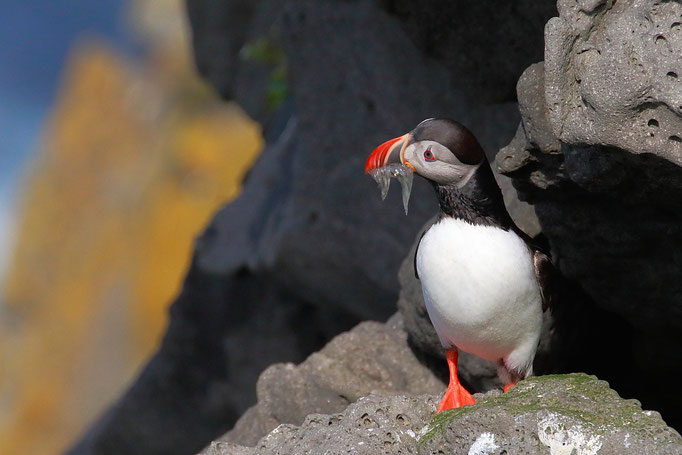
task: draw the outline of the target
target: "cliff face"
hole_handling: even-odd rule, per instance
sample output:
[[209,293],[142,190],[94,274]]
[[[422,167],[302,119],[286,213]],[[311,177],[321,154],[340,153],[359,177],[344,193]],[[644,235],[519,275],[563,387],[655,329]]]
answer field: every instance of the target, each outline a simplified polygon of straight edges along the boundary
[[[373,1],[187,1],[198,70],[227,98],[234,99],[265,128],[266,147],[249,173],[240,197],[217,213],[199,240],[181,293],[172,306],[170,324],[160,348],[125,395],[80,440],[71,453],[192,453],[226,430],[255,399],[252,388],[257,372],[274,361],[301,359],[336,333],[363,319],[389,317],[402,287],[400,303],[409,344],[426,365],[438,354],[415,279],[403,270],[400,285],[396,273],[421,227],[436,210],[430,188],[415,181],[410,216],[405,219],[395,193],[382,205],[371,181],[360,173],[365,156],[377,143],[405,131],[425,117],[452,116],[472,129],[493,159],[499,149],[498,165],[534,208],[519,203],[508,179],[498,176],[514,218],[529,230],[542,228],[563,275],[562,304],[546,323],[539,365],[543,371],[586,371],[607,379],[627,397],[637,397],[675,423],[681,408],[654,383],[673,385],[676,364],[655,353],[670,353],[680,308],[679,295],[665,280],[676,264],[675,248],[648,247],[636,237],[644,232],[648,245],[670,233],[676,243],[679,170],[675,146],[680,115],[672,110],[678,92],[652,72],[657,60],[677,69],[679,62],[667,47],[646,47],[620,68],[624,48],[612,43],[647,40],[676,49],[677,2],[559,2],[559,19],[553,2]],[[311,427],[353,419],[362,405],[351,407],[339,418],[303,420],[306,414],[335,413],[362,394],[325,386],[333,381],[332,360],[317,367],[273,367],[260,378],[258,405],[244,415],[235,429],[251,439],[231,440],[250,445],[281,422],[300,426],[272,432],[257,449],[229,448],[237,453],[265,453],[302,447],[296,441],[312,433],[319,448],[323,445]],[[532,408],[528,423],[534,450],[562,442],[566,428],[585,424],[563,422],[538,437],[540,409]],[[489,366],[473,358],[462,370],[479,391],[494,387]],[[650,108],[662,115],[652,118],[667,136],[650,143],[636,135],[647,131],[641,121]],[[658,420],[649,427],[671,436],[673,454],[680,437]],[[442,439],[470,440],[473,433],[457,433],[456,426],[446,429]],[[620,84],[600,82],[599,74],[611,74],[615,64],[622,77]],[[389,393],[407,393],[411,383],[405,380]],[[641,412],[630,405],[630,425],[639,422]],[[629,443],[623,438],[609,441],[612,452]],[[274,398],[270,383],[291,392]],[[546,386],[559,392],[571,377]],[[532,65],[519,80],[522,69],[544,58],[546,67]],[[635,369],[643,380],[624,372],[623,364]],[[374,347],[370,344],[356,351],[361,358]],[[408,406],[412,397],[389,405]],[[652,71],[643,87],[640,75]],[[505,400],[484,402],[503,407]],[[661,264],[659,274],[647,264]],[[410,388],[412,394],[432,392]],[[512,99],[516,85],[519,105]]]

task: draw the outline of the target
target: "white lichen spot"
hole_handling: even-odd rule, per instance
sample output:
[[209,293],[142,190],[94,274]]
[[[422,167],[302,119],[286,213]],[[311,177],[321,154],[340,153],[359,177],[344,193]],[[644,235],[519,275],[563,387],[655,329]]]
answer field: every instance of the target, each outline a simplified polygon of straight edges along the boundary
[[523,383],[516,385],[517,390],[522,391],[529,391],[535,388],[535,384],[531,383]]
[[431,429],[430,425],[427,423],[419,432],[417,435],[416,439],[419,441],[421,437],[422,437],[430,431]]
[[628,433],[626,433],[624,439],[624,444],[625,448],[629,448],[631,444],[629,441],[630,434]]
[[470,448],[467,455],[488,455],[496,451],[499,447],[495,442],[495,434],[485,432],[480,435],[475,441]]
[[544,445],[550,448],[550,455],[596,455],[602,446],[602,440],[601,436],[593,434],[586,428],[562,418],[554,413],[547,413],[538,422],[537,433],[540,440]]

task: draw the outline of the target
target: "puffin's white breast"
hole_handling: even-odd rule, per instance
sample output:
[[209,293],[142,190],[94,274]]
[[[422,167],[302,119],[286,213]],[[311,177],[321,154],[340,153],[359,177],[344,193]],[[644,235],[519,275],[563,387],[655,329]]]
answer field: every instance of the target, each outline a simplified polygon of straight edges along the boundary
[[514,350],[530,350],[531,361],[537,345],[542,321],[541,298],[533,267],[531,252],[521,238],[513,232],[490,226],[473,225],[462,220],[444,217],[425,233],[418,248],[416,262],[427,310],[444,347],[456,346],[460,349],[490,360],[505,358]]

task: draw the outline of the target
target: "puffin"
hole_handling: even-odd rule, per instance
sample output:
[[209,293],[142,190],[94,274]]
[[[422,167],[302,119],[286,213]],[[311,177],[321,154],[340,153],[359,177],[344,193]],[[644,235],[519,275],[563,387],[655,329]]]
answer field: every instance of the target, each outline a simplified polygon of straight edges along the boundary
[[414,173],[432,183],[440,208],[437,220],[421,235],[414,258],[415,274],[421,283],[425,306],[443,348],[449,370],[449,383],[436,412],[476,403],[474,398],[461,384],[457,375],[458,350],[467,352],[496,363],[505,392],[518,381],[532,375],[534,358],[539,343],[544,309],[549,305],[549,285],[553,271],[551,260],[528,236],[515,225],[504,205],[502,194],[479,142],[467,128],[455,121],[443,118],[430,118],[421,122],[410,132],[380,144],[366,159],[365,172],[375,177],[385,197],[390,177],[398,177],[403,185],[403,200],[406,212],[411,180],[404,176]]

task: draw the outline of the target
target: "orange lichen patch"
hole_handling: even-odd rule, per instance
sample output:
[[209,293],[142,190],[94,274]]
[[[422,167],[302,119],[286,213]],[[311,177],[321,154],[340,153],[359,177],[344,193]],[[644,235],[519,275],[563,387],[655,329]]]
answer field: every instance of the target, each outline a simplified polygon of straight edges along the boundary
[[[141,233],[139,255],[140,271],[135,280],[135,292],[143,301],[156,302],[156,305],[135,307],[134,332],[143,344],[154,341],[160,329],[158,314],[166,308],[165,303],[175,294],[176,288],[169,289],[164,283],[180,283],[191,256],[191,242],[174,242],[176,238],[192,239],[207,222],[217,206],[236,195],[240,185],[239,179],[223,177],[229,175],[243,175],[255,156],[252,151],[255,138],[253,130],[240,129],[236,111],[225,111],[199,115],[192,118],[178,118],[169,125],[168,135],[170,142],[162,172],[175,176],[175,179],[165,179],[161,184],[149,189],[148,200],[147,221]],[[225,153],[227,144],[231,153]]]
[[258,128],[235,107],[218,101],[187,67],[175,75],[150,63],[140,70],[102,45],[79,46],[70,60],[39,154],[26,179],[19,218],[16,246],[0,299],[7,317],[0,320],[0,453],[42,454],[62,451],[122,388],[157,344],[166,322],[167,308],[179,288],[189,262],[194,238],[199,235],[214,212],[237,194],[243,175],[261,147]]

